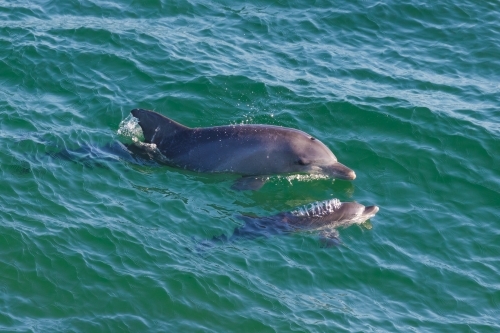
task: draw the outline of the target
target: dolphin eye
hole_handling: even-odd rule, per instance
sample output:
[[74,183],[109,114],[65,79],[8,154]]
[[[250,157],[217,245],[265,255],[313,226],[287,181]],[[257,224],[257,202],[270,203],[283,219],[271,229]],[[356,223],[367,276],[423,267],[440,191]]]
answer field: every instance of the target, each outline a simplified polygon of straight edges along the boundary
[[312,162],[303,159],[299,159],[297,162],[297,164],[302,165],[307,165],[311,163]]
[[312,141],[315,141],[317,139],[313,137],[310,137],[311,142]]

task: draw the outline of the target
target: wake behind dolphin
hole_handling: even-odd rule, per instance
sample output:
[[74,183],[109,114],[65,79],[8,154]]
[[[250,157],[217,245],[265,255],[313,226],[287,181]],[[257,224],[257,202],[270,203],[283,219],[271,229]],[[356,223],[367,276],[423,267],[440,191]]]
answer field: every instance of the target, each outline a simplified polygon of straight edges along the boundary
[[317,139],[302,131],[284,127],[268,125],[234,125],[200,128],[189,128],[174,121],[158,113],[142,109],[135,109],[130,112],[138,120],[144,136],[144,143],[139,142],[132,145],[134,149],[141,150],[157,151],[155,159],[162,163],[177,167],[199,172],[216,173],[234,173],[244,176],[234,187],[238,189],[259,189],[270,175],[298,173],[317,174],[339,179],[352,180],[356,177],[354,171],[338,162],[336,157],[327,146]]

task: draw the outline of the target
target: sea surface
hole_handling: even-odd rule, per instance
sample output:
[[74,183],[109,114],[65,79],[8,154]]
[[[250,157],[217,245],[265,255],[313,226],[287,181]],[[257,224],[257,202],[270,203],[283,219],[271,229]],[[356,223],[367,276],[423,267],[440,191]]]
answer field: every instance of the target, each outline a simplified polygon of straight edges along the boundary
[[[265,1],[133,0],[0,0],[0,332],[500,332],[500,2],[496,0]],[[270,124],[300,129],[323,141],[358,176],[353,182],[301,175],[275,176],[258,191],[237,191],[230,188],[238,176],[202,174],[123,157],[103,149],[132,138],[125,130],[132,108],[149,108],[190,127],[236,124]],[[200,249],[199,243],[223,234],[229,237],[242,222],[237,215],[268,216],[314,202],[333,198],[381,207],[368,228],[353,226],[339,230],[340,245],[324,249],[316,232],[301,232],[218,243]]]

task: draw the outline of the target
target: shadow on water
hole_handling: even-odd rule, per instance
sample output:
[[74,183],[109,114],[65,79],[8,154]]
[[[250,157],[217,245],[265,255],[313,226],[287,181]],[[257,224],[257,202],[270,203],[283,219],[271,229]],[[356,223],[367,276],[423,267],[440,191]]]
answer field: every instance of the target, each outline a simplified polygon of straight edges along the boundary
[[19,176],[26,176],[32,173],[32,168],[29,162],[17,159],[18,158],[13,158],[12,162],[10,163],[5,163],[2,167],[3,170],[10,172],[14,175]]

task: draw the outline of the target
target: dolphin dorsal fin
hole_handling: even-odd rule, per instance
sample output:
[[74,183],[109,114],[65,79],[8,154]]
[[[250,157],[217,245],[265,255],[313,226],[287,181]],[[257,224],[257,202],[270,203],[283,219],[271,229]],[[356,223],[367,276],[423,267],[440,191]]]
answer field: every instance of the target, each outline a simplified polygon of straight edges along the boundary
[[173,136],[185,131],[189,130],[189,128],[174,121],[158,113],[143,109],[135,109],[131,111],[133,116],[139,120],[139,124],[142,129],[146,144],[147,143],[154,143],[158,145],[161,144],[162,139]]

